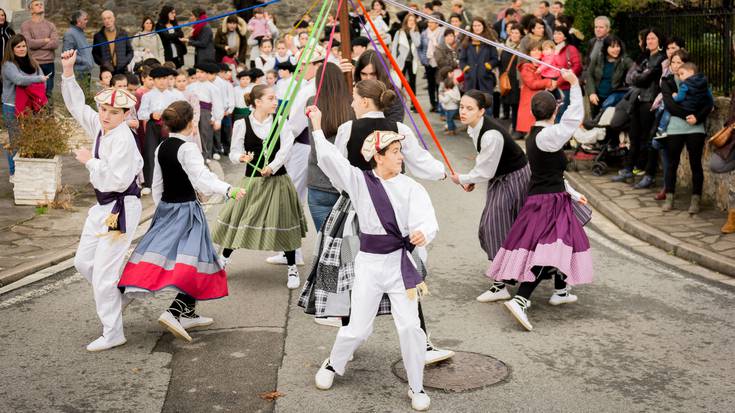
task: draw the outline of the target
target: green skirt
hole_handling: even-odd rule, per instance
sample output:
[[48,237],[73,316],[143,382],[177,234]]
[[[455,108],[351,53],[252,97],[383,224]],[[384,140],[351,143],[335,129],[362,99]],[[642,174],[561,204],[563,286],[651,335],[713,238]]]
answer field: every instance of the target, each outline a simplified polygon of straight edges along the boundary
[[213,234],[213,241],[224,248],[276,251],[292,251],[301,247],[301,239],[305,237],[307,230],[307,225],[303,210],[293,183],[287,174],[265,178],[259,177],[244,177],[239,186],[250,189],[242,200],[237,201],[230,198],[219,215]]

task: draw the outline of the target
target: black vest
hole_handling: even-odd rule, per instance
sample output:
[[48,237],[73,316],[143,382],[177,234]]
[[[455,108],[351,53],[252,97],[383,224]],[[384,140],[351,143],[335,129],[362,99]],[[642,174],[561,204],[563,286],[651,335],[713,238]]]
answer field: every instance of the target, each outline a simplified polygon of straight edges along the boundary
[[544,127],[533,126],[526,141],[526,151],[530,165],[531,172],[531,176],[529,188],[529,195],[565,192],[565,188],[563,175],[566,168],[567,160],[565,155],[563,149],[555,152],[544,152],[537,147],[536,140],[537,135]]
[[351,165],[366,171],[372,169],[369,163],[364,158],[361,152],[362,147],[365,140],[370,134],[377,130],[382,131],[387,131],[398,132],[398,127],[396,122],[383,118],[362,118],[353,121],[351,129],[351,133],[347,145],[347,157]]
[[[260,139],[255,133],[249,119],[249,115],[244,118],[246,126],[246,131],[244,141],[244,150],[247,152],[253,152],[255,157],[251,163],[255,164],[264,148],[266,141]],[[272,162],[280,148],[280,139],[277,139],[275,145],[268,158],[269,159],[261,159],[259,164],[257,164],[259,169],[269,165]],[[246,169],[246,177],[251,177],[255,169],[249,164],[247,164]],[[277,171],[273,173],[273,176],[278,176],[286,174],[285,164]],[[254,177],[262,177],[261,172],[256,172]]]
[[162,201],[169,203],[182,203],[196,200],[196,193],[186,173],[180,163],[177,157],[179,149],[185,142],[178,138],[167,138],[162,142],[158,148],[158,162],[161,169],[164,186],[162,197]]
[[502,152],[495,175],[497,177],[516,171],[524,167],[528,162],[526,156],[520,147],[507,132],[505,127],[492,118],[485,116],[483,122],[477,141],[477,152],[479,153],[481,149],[481,141],[484,134],[490,130],[494,130],[502,134],[503,140],[503,148]]

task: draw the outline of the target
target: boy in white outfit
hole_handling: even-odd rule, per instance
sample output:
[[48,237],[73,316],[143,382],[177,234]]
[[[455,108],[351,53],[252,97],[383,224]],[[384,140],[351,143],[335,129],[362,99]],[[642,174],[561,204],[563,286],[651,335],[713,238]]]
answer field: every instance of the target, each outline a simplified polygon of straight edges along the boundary
[[348,361],[355,351],[371,334],[377,308],[384,294],[388,293],[391,303],[391,310],[399,337],[402,356],[409,383],[409,394],[414,410],[423,411],[429,409],[430,399],[423,389],[423,371],[425,362],[426,336],[421,328],[418,313],[418,298],[428,291],[410,255],[413,248],[426,246],[436,235],[438,228],[433,206],[426,190],[418,183],[402,173],[403,156],[400,150],[403,136],[395,132],[375,131],[366,138],[361,151],[363,156],[374,168],[370,171],[363,171],[351,165],[335,146],[327,141],[321,129],[321,113],[315,105],[306,109],[313,124],[313,136],[319,166],[337,189],[349,193],[360,223],[360,250],[354,262],[355,279],[351,297],[352,306],[349,324],[339,330],[329,358],[324,361],[315,378],[317,388],[327,390],[332,387],[335,374],[343,375]]
[[103,335],[87,346],[87,351],[100,351],[124,344],[126,340],[123,331],[122,310],[126,303],[117,285],[125,258],[141,216],[140,189],[136,179],[143,167],[143,159],[138,150],[134,136],[125,121],[127,112],[136,105],[136,98],[125,89],[108,88],[94,96],[99,108],[99,114],[85,104],[85,97],[74,77],[74,66],[77,56],[75,49],[62,53],[62,96],[68,110],[89,136],[94,137],[94,148],[92,153],[86,148],[75,150],[76,158],[86,166],[99,203],[90,208],[75,257],[75,268],[92,284],[97,313],[103,325]]

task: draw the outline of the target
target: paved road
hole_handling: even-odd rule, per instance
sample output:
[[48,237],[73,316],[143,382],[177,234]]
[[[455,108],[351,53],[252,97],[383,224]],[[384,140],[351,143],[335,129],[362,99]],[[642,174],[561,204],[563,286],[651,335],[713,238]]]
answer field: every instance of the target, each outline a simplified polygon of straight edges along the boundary
[[[472,412],[493,410],[546,412],[695,411],[735,411],[735,373],[733,287],[673,269],[631,252],[590,228],[597,282],[574,290],[581,297],[577,304],[555,309],[544,302],[551,293],[551,285],[542,285],[535,294],[530,315],[535,331],[523,332],[500,304],[480,304],[473,300],[488,284],[482,275],[486,265],[475,232],[485,195],[479,189],[468,195],[447,182],[427,184],[443,228],[430,250],[430,295],[424,305],[433,340],[441,346],[491,355],[507,363],[512,371],[506,382],[467,393],[430,392],[433,411]],[[258,412],[365,412],[408,411],[407,386],[391,373],[391,365],[401,357],[391,317],[378,319],[373,337],[359,350],[345,377],[339,378],[331,392],[320,392],[313,387],[313,375],[330,348],[337,330],[317,325],[295,305],[296,295],[285,288],[285,269],[262,263],[268,253],[237,251],[229,274],[230,296],[222,300],[201,303],[199,311],[218,320],[212,327],[193,334],[194,343],[183,344],[162,331],[155,321],[172,297],[168,294],[132,304],[124,317],[128,344],[113,351],[89,355],[83,347],[99,334],[90,287],[73,269],[0,297],[0,411]],[[474,149],[466,138],[447,139],[445,146],[459,171],[469,170]],[[276,389],[285,394],[274,403],[257,396]],[[310,257],[313,231],[305,242],[305,254]],[[226,166],[227,177],[233,182],[239,171]]]

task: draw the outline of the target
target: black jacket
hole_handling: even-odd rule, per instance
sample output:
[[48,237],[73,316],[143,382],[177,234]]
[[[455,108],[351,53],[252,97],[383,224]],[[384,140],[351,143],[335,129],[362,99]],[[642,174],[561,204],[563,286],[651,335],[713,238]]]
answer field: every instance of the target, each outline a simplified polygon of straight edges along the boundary
[[714,106],[714,102],[711,95],[707,92],[701,106],[694,108],[685,108],[683,104],[687,102],[676,102],[673,98],[673,93],[676,93],[678,89],[673,74],[661,79],[661,91],[666,110],[672,115],[684,119],[689,115],[694,115],[697,120],[697,124],[703,123],[707,118],[711,112]]
[[[127,67],[133,58],[134,54],[130,39],[122,41],[115,42],[115,50],[116,64],[113,68],[113,74],[120,74],[128,72]],[[95,63],[100,66],[112,66],[112,57],[110,53],[110,48],[107,43],[106,45],[94,47],[92,53]],[[108,42],[104,32],[106,28],[102,27],[93,37],[93,44]],[[129,37],[128,33],[123,29],[117,26],[116,31],[116,40]]]
[[206,24],[198,34],[197,38],[191,37],[188,44],[195,48],[195,64],[199,64],[203,62],[215,62],[216,53],[215,49],[213,32],[208,23]]
[[[180,40],[185,35],[180,27],[172,32],[166,31],[162,31],[158,33],[164,48],[164,56],[166,61],[173,61],[173,50],[175,47],[177,57],[183,60],[183,56],[186,55],[187,51],[186,45]],[[166,29],[166,24],[161,22],[157,22],[155,27],[156,31]]]
[[643,60],[639,66],[632,70],[628,77],[629,83],[633,86],[639,89],[639,101],[644,102],[653,102],[660,91],[659,83],[662,73],[662,64],[665,59],[665,55],[662,51],[652,55],[650,55]]

